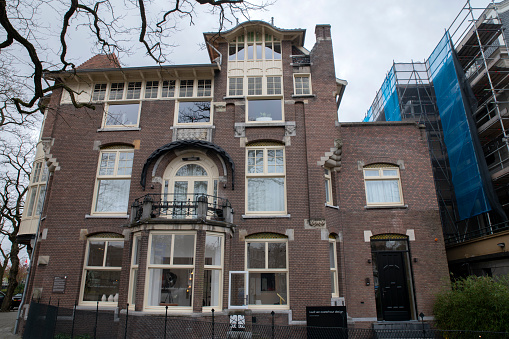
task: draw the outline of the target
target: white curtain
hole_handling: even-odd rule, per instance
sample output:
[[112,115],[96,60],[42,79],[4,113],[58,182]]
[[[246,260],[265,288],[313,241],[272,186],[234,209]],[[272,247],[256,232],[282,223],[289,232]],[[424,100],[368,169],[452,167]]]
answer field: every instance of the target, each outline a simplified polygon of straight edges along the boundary
[[368,203],[397,203],[401,202],[400,198],[398,180],[370,180],[366,182],[367,197]]
[[248,178],[248,211],[253,212],[259,211],[262,212],[284,211],[284,178]]

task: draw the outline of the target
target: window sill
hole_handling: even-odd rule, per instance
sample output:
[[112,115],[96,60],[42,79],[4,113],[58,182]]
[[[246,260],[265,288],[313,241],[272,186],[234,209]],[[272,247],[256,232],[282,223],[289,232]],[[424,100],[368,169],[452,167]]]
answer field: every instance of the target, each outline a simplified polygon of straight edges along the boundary
[[306,94],[298,95],[294,94],[293,93],[292,98],[313,98],[317,96],[314,94]]
[[364,206],[365,209],[407,209],[408,207],[408,205],[392,205],[384,206],[382,205],[378,206],[375,205],[371,206]]
[[238,99],[245,99],[245,96],[227,96],[223,97],[223,100]]
[[274,215],[262,215],[250,214],[248,215],[242,215],[242,218],[247,219],[265,219],[282,218],[290,218],[291,216],[290,214]]
[[207,125],[201,124],[187,124],[189,125],[183,124],[178,124],[173,126],[172,127],[171,125],[170,130],[181,128],[200,129],[206,128],[215,129],[215,125],[211,124],[205,124]]
[[282,127],[286,126],[286,122],[284,121],[279,121],[275,122],[247,122],[245,123],[245,127]]
[[[99,302],[99,308],[102,310],[115,310],[118,308],[118,304],[117,302],[113,302],[109,304],[103,303],[104,302]],[[76,306],[76,309],[79,310],[93,310],[95,311],[97,307],[97,304],[95,303],[91,304],[81,304]]]
[[97,218],[112,219],[129,219],[129,215],[125,214],[118,214],[100,215],[92,215],[86,214],[85,217],[85,219],[93,219]]
[[138,131],[142,129],[139,127],[121,127],[115,128],[117,127],[113,127],[111,128],[103,128],[97,129],[97,132],[104,132],[121,131]]
[[339,211],[339,206],[332,205],[325,203],[325,206],[331,208],[338,209]]

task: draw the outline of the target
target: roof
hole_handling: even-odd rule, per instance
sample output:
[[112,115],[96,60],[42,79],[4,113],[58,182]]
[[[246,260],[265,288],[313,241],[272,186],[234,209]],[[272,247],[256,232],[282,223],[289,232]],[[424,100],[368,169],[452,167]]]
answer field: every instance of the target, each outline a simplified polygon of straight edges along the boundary
[[99,54],[92,57],[77,67],[78,70],[91,69],[102,69],[117,68],[121,68],[118,60],[115,54]]

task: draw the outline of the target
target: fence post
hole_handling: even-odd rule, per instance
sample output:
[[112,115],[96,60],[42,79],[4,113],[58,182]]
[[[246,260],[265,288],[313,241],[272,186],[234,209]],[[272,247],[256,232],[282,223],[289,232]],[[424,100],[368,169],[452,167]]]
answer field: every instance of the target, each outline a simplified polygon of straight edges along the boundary
[[271,312],[272,320],[272,331],[271,338],[274,339],[275,337],[275,312],[273,311]]
[[129,305],[127,302],[126,306],[127,304],[126,311],[126,319],[125,323],[124,338],[126,339],[127,337],[128,320],[128,315]]
[[167,325],[167,316],[168,306],[166,306],[165,309],[165,319],[164,334],[164,339],[166,339]]
[[213,309],[211,310],[212,314],[212,339],[214,339],[215,325],[214,312],[216,311]]
[[92,338],[96,339],[97,322],[98,320],[98,311],[99,301],[97,301],[96,312],[95,322],[94,329],[94,337]]
[[77,304],[77,300],[75,300],[75,303],[73,309],[72,325],[71,332],[71,339],[73,339],[74,328],[75,322],[75,315]]
[[58,320],[59,306],[59,297],[57,300],[57,307],[54,323],[53,334],[52,334],[54,338],[55,334],[56,328]]

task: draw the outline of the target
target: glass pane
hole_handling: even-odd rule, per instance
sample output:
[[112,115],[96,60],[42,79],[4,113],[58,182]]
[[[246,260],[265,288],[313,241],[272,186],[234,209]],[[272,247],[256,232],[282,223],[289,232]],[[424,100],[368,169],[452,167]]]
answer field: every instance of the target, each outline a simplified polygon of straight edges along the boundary
[[274,59],[278,59],[277,60],[281,59],[281,44],[278,42],[274,42]]
[[193,269],[149,269],[148,294],[147,306],[185,306],[190,307],[192,304]]
[[262,268],[262,269],[266,268],[265,261],[265,242],[254,242],[248,243],[247,256],[248,256],[247,261],[247,265],[248,269]]
[[187,181],[176,181],[174,184],[174,200],[179,201],[187,201],[188,183]]
[[86,277],[83,295],[83,301],[106,301],[113,300],[119,291],[119,284],[121,272],[119,271],[104,271],[86,270]]
[[287,282],[286,273],[249,273],[249,304],[254,305],[287,305]]
[[105,266],[110,267],[121,267],[122,265],[122,255],[123,251],[124,243],[123,241],[108,241],[108,244],[106,260]]
[[33,168],[32,178],[31,178],[33,183],[38,182],[39,182],[39,178],[42,166],[42,162],[37,162],[35,165],[34,170]]
[[203,306],[216,306],[216,307],[220,305],[220,298],[219,300],[220,292],[220,284],[221,270],[204,270],[204,277],[203,300]]
[[137,125],[138,123],[139,103],[133,104],[109,105],[108,108],[106,126],[120,126],[118,125],[126,126],[130,126]]
[[173,205],[175,205],[175,208],[173,208],[172,213],[174,218],[183,218],[187,215],[194,211],[194,208],[190,209],[192,208],[187,207],[188,195],[187,197],[188,189],[188,181],[175,181],[174,186]]
[[245,57],[245,52],[244,45],[243,43],[238,45],[237,46],[238,51],[237,54],[237,60],[242,61],[243,61]]
[[408,250],[408,242],[405,240],[390,240],[384,241],[375,240],[371,241],[371,247],[372,251],[404,251]]
[[232,273],[230,281],[230,306],[244,306],[246,303],[246,296],[245,298],[246,293],[245,288],[246,284],[245,279],[245,273]]
[[248,153],[248,173],[263,173],[263,150],[249,150]]
[[261,60],[262,58],[262,45],[258,43],[259,44],[255,44],[256,50],[256,59]]
[[397,170],[388,170],[384,169],[383,172],[383,176],[397,176]]
[[132,167],[134,154],[133,152],[120,152],[119,155],[119,161],[118,166],[117,175],[131,175],[132,171]]
[[98,212],[111,212],[126,213],[128,206],[130,183],[130,179],[128,180],[99,180],[95,211]]
[[174,249],[173,256],[173,265],[193,265],[194,259],[194,235],[175,235]]
[[278,243],[268,242],[268,268],[286,268],[286,242]]
[[364,170],[364,175],[367,177],[375,177],[379,176],[379,170],[377,169],[375,170]]
[[195,181],[194,184],[194,198],[196,199],[198,196],[205,195],[208,193],[208,182],[206,181]]
[[89,254],[87,264],[87,266],[103,266],[103,262],[105,250],[105,241],[90,241],[89,244]]
[[114,170],[116,157],[117,153],[115,152],[103,152],[101,155],[101,160],[100,164],[99,175],[114,175]]
[[401,202],[399,191],[399,180],[371,180],[366,182],[367,198],[368,203],[397,203]]
[[140,98],[141,89],[142,83],[140,82],[129,82],[128,85],[126,97],[126,99],[136,99]]
[[27,216],[32,216],[33,212],[33,206],[34,206],[38,188],[39,187],[35,186],[31,189],[30,195],[27,212]]
[[329,250],[330,264],[330,268],[333,269],[335,268],[335,256],[334,243],[329,243]]
[[179,108],[178,123],[186,123],[209,122],[210,120],[210,102],[179,102]]
[[139,236],[135,236],[133,240],[133,244],[132,261],[132,265],[139,265],[140,254],[141,246],[140,248],[140,243],[141,237]]
[[325,181],[325,188],[326,202],[330,202],[329,189],[329,181],[327,178]]
[[112,83],[111,85],[109,97],[109,100],[121,100],[123,97],[124,83]]
[[284,201],[284,178],[248,178],[248,211],[253,212],[259,211],[262,212],[281,212],[285,210]]
[[330,273],[331,279],[331,293],[334,294],[336,293],[336,286],[335,275],[336,275],[335,271],[331,271]]
[[138,280],[138,269],[133,269],[131,275],[132,286],[131,293],[131,298],[130,303],[131,305],[135,305],[136,300],[137,278]]
[[34,214],[39,215],[41,214],[44,202],[46,190],[46,185],[42,185],[39,190],[37,202],[36,213]]
[[273,59],[272,48],[272,44],[273,43],[269,42],[265,44],[265,59],[269,60],[272,59]]
[[171,246],[172,234],[163,235],[165,234],[161,234],[159,235],[153,235],[152,238],[150,257],[150,264],[170,264],[171,254]]
[[254,56],[254,48],[253,44],[248,44],[247,51],[248,60],[253,60]]
[[268,150],[267,153],[268,157],[267,158],[268,166],[267,171],[268,169],[268,173],[283,173],[284,171],[284,165],[283,150],[279,149],[281,150]]
[[187,164],[189,165],[185,165],[178,170],[176,174],[176,176],[206,176],[208,175],[205,169],[202,167],[198,165],[194,164]]
[[157,98],[158,90],[158,81],[147,81],[146,83],[145,94],[145,98]]
[[205,245],[205,265],[221,266],[222,239],[221,237],[217,236],[213,236],[207,235]]
[[175,93],[175,80],[170,80],[168,81],[163,81],[162,92],[162,97],[173,97]]
[[277,121],[282,120],[282,107],[280,98],[273,100],[248,100],[248,121],[270,121],[275,120]]

